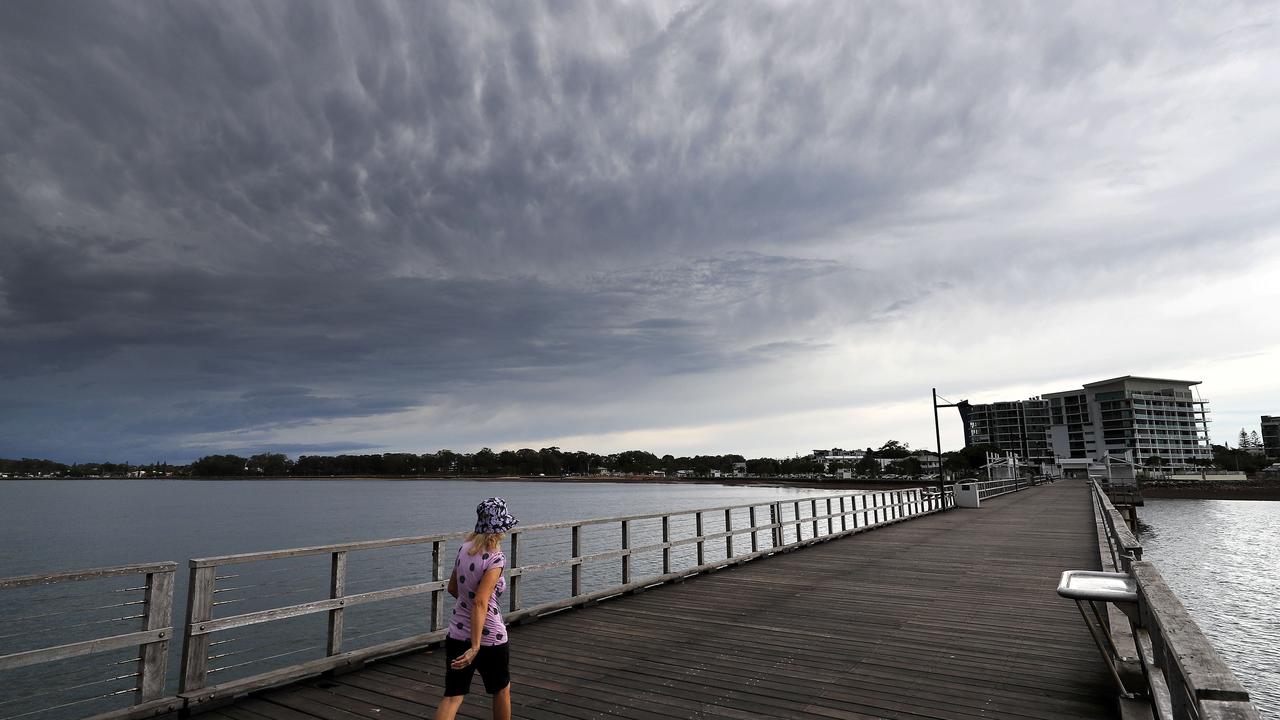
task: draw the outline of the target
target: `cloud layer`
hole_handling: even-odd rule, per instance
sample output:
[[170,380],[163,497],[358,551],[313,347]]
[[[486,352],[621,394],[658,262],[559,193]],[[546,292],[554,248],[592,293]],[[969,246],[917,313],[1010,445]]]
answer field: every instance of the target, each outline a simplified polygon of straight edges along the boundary
[[191,3],[160,5],[48,3],[0,6],[0,456],[181,460],[220,449],[466,449],[522,443],[783,454],[825,445],[865,445],[890,436],[929,445],[928,387],[980,400],[1032,394],[1113,375],[1196,373],[1228,431],[1280,409],[1280,385],[1265,368],[1280,348],[1275,277],[1280,268],[1280,99],[1280,27],[1273,4],[1172,8],[1153,4],[657,4]]

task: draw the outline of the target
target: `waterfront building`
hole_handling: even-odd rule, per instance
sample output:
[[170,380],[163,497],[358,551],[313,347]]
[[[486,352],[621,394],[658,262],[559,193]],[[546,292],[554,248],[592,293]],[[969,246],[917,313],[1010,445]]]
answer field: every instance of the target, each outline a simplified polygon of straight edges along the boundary
[[1280,459],[1280,416],[1267,416],[1265,415],[1261,417],[1261,435],[1266,457],[1274,459]]
[[925,474],[934,474],[938,473],[941,467],[940,459],[936,452],[928,451],[916,451],[914,454],[920,462],[922,469]]
[[1143,464],[1154,456],[1172,469],[1184,469],[1207,463],[1213,459],[1208,436],[1207,401],[1197,397],[1191,389],[1200,382],[1132,376],[1125,376],[1086,384],[1079,389],[1048,393],[1030,400],[973,405],[969,413],[972,444],[987,443],[1015,453],[1028,462],[1050,464],[1060,460],[1100,460],[1112,456]]
[[1037,463],[1052,463],[1054,456],[1049,444],[1050,403],[1037,397],[1026,400],[976,404],[968,406],[967,445],[986,444],[993,445],[1006,452],[1013,452],[1026,462]]
[[815,449],[810,457],[817,462],[822,463],[823,472],[832,472],[842,464],[853,465],[862,460],[866,454],[863,450],[846,450],[839,448],[834,448],[827,450]]

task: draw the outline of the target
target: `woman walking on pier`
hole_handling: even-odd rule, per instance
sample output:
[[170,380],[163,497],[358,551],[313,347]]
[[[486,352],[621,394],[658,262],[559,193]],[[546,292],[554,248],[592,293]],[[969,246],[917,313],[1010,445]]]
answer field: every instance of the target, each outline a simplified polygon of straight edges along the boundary
[[445,644],[446,668],[444,697],[435,714],[435,720],[452,720],[470,688],[474,672],[479,671],[486,691],[493,697],[493,720],[509,720],[511,716],[509,662],[507,630],[501,615],[498,598],[505,591],[506,581],[501,575],[506,561],[500,545],[504,535],[519,522],[509,513],[503,498],[492,497],[477,505],[477,521],[473,532],[468,534],[458,553],[448,585],[448,592],[457,599],[449,624]]

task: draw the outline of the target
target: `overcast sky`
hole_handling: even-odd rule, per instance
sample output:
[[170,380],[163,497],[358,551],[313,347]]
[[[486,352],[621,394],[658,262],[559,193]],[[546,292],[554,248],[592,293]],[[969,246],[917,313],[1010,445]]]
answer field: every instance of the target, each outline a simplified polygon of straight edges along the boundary
[[[10,2],[0,4],[0,457],[179,462],[213,452],[471,451],[487,446],[786,456],[825,446],[933,445],[930,387],[952,400],[1012,400],[1128,373],[1203,380],[1219,442],[1280,408],[1280,5],[1216,3],[550,3]],[[944,414],[944,446],[962,444],[958,416]]]

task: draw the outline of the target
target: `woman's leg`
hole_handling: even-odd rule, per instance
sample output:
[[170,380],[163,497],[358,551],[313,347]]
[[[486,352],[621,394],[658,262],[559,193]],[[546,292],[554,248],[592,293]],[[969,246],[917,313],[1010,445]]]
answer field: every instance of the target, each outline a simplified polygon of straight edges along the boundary
[[465,698],[465,695],[444,696],[438,706],[433,720],[453,720],[460,706]]
[[510,686],[509,684],[498,692],[493,694],[492,699],[494,720],[511,720]]

